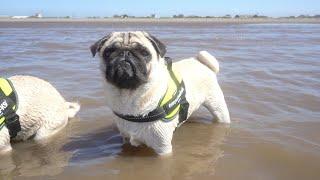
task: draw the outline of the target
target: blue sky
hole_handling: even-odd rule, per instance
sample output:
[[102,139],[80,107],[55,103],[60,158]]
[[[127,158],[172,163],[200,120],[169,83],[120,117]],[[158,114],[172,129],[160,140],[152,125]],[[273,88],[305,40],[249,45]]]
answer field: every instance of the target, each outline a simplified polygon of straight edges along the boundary
[[44,16],[72,16],[76,17],[97,16],[111,16],[115,14],[126,14],[138,16],[144,16],[154,13],[160,16],[170,16],[181,13],[187,15],[210,15],[219,16],[227,14],[235,15],[236,14],[256,14],[272,16],[284,16],[306,14],[312,15],[316,14],[320,14],[320,0],[266,0],[262,1],[254,0],[242,0],[244,1],[231,0],[161,0],[154,1],[148,0],[120,0],[116,1],[100,0],[0,0],[0,15],[31,15],[37,12],[42,12]]

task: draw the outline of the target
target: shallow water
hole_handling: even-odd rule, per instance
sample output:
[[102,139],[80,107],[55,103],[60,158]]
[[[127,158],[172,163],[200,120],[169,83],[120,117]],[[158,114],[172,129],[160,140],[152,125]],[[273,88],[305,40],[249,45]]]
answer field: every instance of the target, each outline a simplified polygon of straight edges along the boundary
[[[26,179],[89,179],[111,178],[116,179],[196,179],[316,179],[320,177],[320,25],[312,24],[195,24],[142,24],[80,23],[12,23],[0,22],[0,75],[7,77],[18,74],[33,75],[50,81],[64,96],[68,100],[79,100],[82,105],[82,109],[77,118],[71,120],[65,129],[46,143],[39,145],[32,141],[13,144],[14,151],[11,156],[0,157],[0,173],[3,178]],[[173,155],[165,157],[159,157],[146,147],[136,148],[122,144],[122,140],[117,130],[112,125],[111,111],[105,105],[107,100],[103,97],[102,81],[98,68],[98,60],[91,57],[89,46],[105,34],[120,30],[146,30],[163,40],[168,46],[168,56],[178,59],[196,55],[199,50],[207,50],[216,56],[222,66],[218,78],[230,110],[232,123],[230,127],[212,122],[212,118],[206,110],[202,109],[194,114],[192,120],[201,122],[191,122],[185,124],[175,132],[173,142]]]

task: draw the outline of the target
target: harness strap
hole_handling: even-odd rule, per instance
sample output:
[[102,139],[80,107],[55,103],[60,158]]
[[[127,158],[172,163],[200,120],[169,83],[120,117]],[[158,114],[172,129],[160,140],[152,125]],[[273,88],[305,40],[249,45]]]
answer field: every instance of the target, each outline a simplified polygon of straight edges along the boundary
[[[179,96],[171,99],[172,100],[179,98],[178,101],[179,102],[175,105],[179,105],[180,103],[179,114],[179,122],[178,126],[179,126],[187,120],[188,114],[189,104],[186,98],[186,91],[184,82],[183,79],[181,83],[178,87],[177,92],[175,95],[175,96]],[[177,85],[179,84],[179,82],[174,74],[172,70],[172,59],[169,57],[165,57],[169,71],[170,74],[172,78]],[[167,104],[170,104],[170,100],[169,103]],[[163,106],[166,107],[166,106],[167,105]]]
[[[176,92],[175,93],[171,99],[163,105],[161,107],[159,103],[159,106],[157,108],[150,112],[146,115],[140,115],[136,116],[128,115],[123,115],[119,113],[115,112],[113,113],[119,117],[128,121],[141,123],[144,122],[150,122],[158,120],[170,121],[171,120],[179,113],[179,124],[183,123],[187,118],[188,112],[189,104],[187,101],[185,96],[186,94],[185,86],[183,81],[180,83],[174,73],[172,69],[172,62],[171,58],[167,57],[165,57],[165,59],[167,63],[167,68],[171,77],[175,84],[177,88]],[[168,118],[167,117],[170,113],[174,113],[172,117]],[[177,107],[180,106],[179,108]]]
[[8,128],[11,139],[12,138],[16,137],[19,131],[21,131],[21,127],[19,119],[19,117],[16,113],[16,112],[18,108],[18,99],[13,86],[10,80],[6,79],[0,78],[0,130],[5,126]]
[[166,112],[165,111],[162,107],[159,107],[154,110],[150,112],[145,116],[139,115],[141,116],[124,115],[114,112],[114,114],[123,119],[128,120],[126,121],[137,122],[150,122],[158,120],[164,118],[166,116]]
[[171,77],[174,81],[176,85],[179,85],[180,84],[177,78],[173,72],[172,67],[172,59],[169,57],[165,57],[165,61],[167,62],[167,68],[169,71]]

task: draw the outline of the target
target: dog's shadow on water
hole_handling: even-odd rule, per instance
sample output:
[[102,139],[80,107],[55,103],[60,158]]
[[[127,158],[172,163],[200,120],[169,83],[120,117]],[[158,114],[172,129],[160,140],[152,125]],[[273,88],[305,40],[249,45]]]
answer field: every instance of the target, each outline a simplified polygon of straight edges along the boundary
[[122,137],[117,129],[113,126],[106,126],[108,127],[101,128],[92,133],[84,134],[76,137],[72,137],[70,141],[65,144],[62,148],[63,151],[72,152],[72,158],[68,161],[72,163],[74,162],[94,160],[96,159],[108,157],[113,157],[117,155],[122,156],[154,156],[156,155],[152,149],[145,146],[134,147],[124,142]]

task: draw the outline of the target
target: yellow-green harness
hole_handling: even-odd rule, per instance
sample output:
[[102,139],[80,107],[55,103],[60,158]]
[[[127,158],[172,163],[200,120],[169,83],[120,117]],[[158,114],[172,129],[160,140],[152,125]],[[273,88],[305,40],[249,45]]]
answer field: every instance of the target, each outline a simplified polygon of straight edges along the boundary
[[20,123],[19,121],[19,117],[16,113],[16,112],[18,108],[18,99],[13,86],[9,79],[0,78],[0,130],[5,126],[9,129],[10,137],[12,138],[16,136],[17,134],[21,129]]
[[189,104],[186,99],[186,91],[185,86],[183,80],[178,72],[174,72],[172,68],[172,62],[170,58],[166,57],[167,67],[169,73],[171,78],[169,80],[168,87],[165,94],[159,102],[158,107],[144,116],[142,115],[138,116],[126,115],[119,114],[121,113],[114,112],[117,116],[128,121],[140,123],[143,122],[150,122],[158,120],[161,120],[165,122],[168,122],[172,120],[179,114],[179,120],[180,124],[187,119]]

